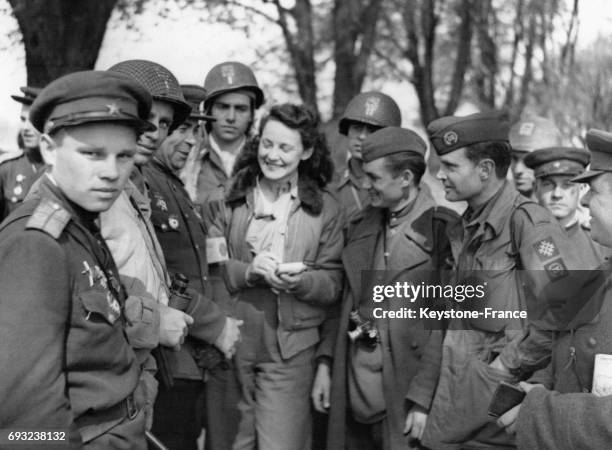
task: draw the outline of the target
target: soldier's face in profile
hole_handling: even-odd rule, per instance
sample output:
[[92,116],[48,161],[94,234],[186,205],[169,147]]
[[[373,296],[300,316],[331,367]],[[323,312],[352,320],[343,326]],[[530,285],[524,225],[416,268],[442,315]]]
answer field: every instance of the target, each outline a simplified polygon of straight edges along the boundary
[[210,113],[216,120],[211,126],[211,133],[218,142],[231,143],[243,138],[247,132],[249,126],[253,119],[253,114],[251,104],[251,98],[246,94],[238,92],[231,92],[218,96],[213,102]]
[[351,121],[348,127],[347,135],[349,143],[349,151],[352,158],[362,159],[362,149],[363,141],[372,133],[381,128],[373,125],[361,122]]
[[453,202],[465,200],[468,201],[482,192],[483,186],[477,164],[467,158],[465,148],[461,148],[440,156],[440,168],[436,176],[443,184],[446,199]]
[[612,212],[612,174],[606,172],[593,178],[589,181],[590,189],[585,195],[582,200],[582,204],[590,209],[591,218],[590,222],[591,228],[591,235],[593,239],[600,244],[608,247],[612,247]]
[[580,185],[570,181],[573,176],[565,175],[551,175],[536,179],[536,184],[535,195],[539,203],[551,212],[556,219],[561,220],[573,217],[579,205]]
[[30,105],[23,104],[21,109],[20,120],[21,124],[20,133],[23,140],[24,146],[26,149],[37,148],[39,144],[40,133],[35,129],[29,119]]
[[364,182],[364,188],[368,190],[369,195],[372,206],[392,209],[404,199],[404,189],[407,184],[403,173],[394,175],[387,165],[386,158],[379,158],[363,164],[363,169],[366,175]]
[[519,192],[530,196],[534,188],[535,178],[533,170],[528,167],[524,164],[524,157],[528,154],[525,152],[520,152],[512,151],[512,159],[511,168],[514,181],[516,187]]
[[152,107],[149,116],[148,121],[157,127],[154,131],[146,131],[139,136],[138,143],[138,152],[135,158],[135,165],[141,165],[146,164],[161,145],[168,135],[169,129],[173,121],[174,115],[174,107],[169,103],[158,100],[153,100]]
[[92,123],[61,129],[52,138],[45,134],[41,139],[41,150],[46,163],[51,166],[50,173],[54,181],[68,199],[87,211],[98,212],[108,210],[123,189],[133,168],[136,151],[136,133],[134,129],[121,123],[105,122],[107,123]]

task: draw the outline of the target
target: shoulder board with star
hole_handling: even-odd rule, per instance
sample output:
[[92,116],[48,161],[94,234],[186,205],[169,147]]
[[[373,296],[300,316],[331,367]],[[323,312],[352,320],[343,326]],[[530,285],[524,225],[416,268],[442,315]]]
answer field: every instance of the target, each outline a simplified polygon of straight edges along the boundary
[[34,210],[26,225],[26,229],[38,229],[48,234],[55,239],[58,239],[71,218],[71,214],[58,203],[49,199],[43,199]]
[[4,152],[0,153],[0,164],[16,159],[20,157],[24,154],[23,150],[17,150],[19,151]]

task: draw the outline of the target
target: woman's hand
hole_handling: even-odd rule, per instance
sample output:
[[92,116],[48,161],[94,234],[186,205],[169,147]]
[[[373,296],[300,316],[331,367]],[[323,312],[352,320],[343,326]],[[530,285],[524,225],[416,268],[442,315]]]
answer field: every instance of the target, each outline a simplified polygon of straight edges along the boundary
[[275,256],[268,252],[261,252],[255,256],[248,268],[246,274],[247,282],[254,283],[258,278],[263,278],[267,281],[270,274],[274,275],[279,263]]

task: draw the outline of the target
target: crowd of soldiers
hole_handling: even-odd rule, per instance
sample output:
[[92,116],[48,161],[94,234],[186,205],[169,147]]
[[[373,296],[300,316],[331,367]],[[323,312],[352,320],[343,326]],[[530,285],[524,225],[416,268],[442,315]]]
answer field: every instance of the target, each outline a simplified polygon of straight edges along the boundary
[[[341,139],[326,139],[316,116],[301,104],[270,105],[253,130],[256,112],[266,101],[251,68],[233,60],[212,67],[202,85],[181,85],[168,69],[152,61],[127,60],[104,70],[66,74],[43,88],[25,87],[13,99],[22,105],[19,150],[0,155],[0,448],[44,443],[45,448],[142,449],[360,449],[607,448],[612,440],[612,296],[607,261],[612,242],[612,133],[594,129],[586,134],[587,149],[567,146],[552,121],[530,115],[512,126],[504,111],[442,117],[426,125],[429,144],[414,130],[404,128],[397,102],[381,92],[361,92],[350,101],[337,126]],[[373,287],[402,284],[429,286],[486,286],[486,295],[473,303],[452,297],[415,302],[439,312],[444,321],[401,316],[410,302],[395,293],[381,301],[372,295]],[[438,187],[425,182],[428,149],[439,157]],[[453,314],[471,309],[514,313],[508,317]],[[443,189],[446,201],[464,208],[462,215],[436,201],[435,189]]]

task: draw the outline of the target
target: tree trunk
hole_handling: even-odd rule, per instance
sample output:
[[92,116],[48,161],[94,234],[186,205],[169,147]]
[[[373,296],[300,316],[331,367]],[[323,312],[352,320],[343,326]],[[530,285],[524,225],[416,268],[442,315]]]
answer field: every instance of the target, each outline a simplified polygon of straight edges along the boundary
[[99,52],[109,18],[117,0],[97,0],[93,1],[71,0],[9,0],[22,34],[25,48],[27,76],[28,85],[41,87],[60,76],[75,71],[93,69]]
[[[310,0],[297,0],[293,8],[287,9],[282,6],[279,0],[275,0],[279,18],[278,23],[282,31],[295,73],[299,93],[303,103],[308,106],[318,117],[319,113],[317,101],[316,70],[314,58],[314,40],[312,10]],[[295,34],[292,33],[288,18],[292,18],[295,23]]]
[[334,59],[336,68],[334,82],[333,105],[333,116],[337,117],[341,115],[351,98],[360,92],[367,70],[367,63],[372,52],[376,37],[376,29],[381,7],[382,0],[370,0],[365,2],[358,0],[336,0],[334,4],[333,16],[334,36]]

